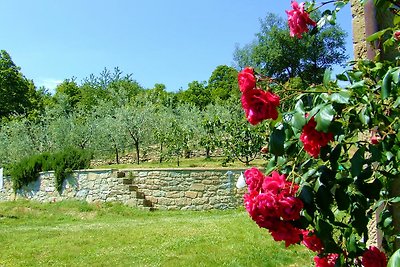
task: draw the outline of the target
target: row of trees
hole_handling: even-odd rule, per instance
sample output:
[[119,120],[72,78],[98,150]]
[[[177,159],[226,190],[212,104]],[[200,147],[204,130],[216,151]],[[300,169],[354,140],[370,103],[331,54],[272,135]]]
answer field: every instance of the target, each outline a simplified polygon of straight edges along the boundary
[[[43,88],[37,89],[34,84],[23,75],[5,50],[0,53],[0,143],[0,165],[11,163],[30,155],[47,151],[57,151],[69,146],[91,150],[96,158],[114,158],[117,163],[122,153],[133,152],[138,164],[148,150],[157,151],[159,162],[171,156],[179,158],[194,150],[202,150],[208,158],[215,149],[222,151],[227,160],[239,159],[248,164],[258,153],[261,146],[266,143],[265,128],[247,125],[240,107],[240,91],[237,84],[238,69],[247,64],[258,66],[258,70],[281,82],[290,83],[300,87],[307,82],[309,76],[316,82],[321,81],[318,70],[345,61],[343,38],[344,32],[338,27],[332,27],[320,33],[318,38],[299,40],[296,49],[285,50],[286,44],[290,39],[286,38],[288,31],[287,27],[278,16],[270,14],[261,23],[261,32],[256,35],[257,40],[243,48],[237,48],[234,57],[236,68],[223,65],[216,67],[208,81],[194,81],[188,84],[187,89],[168,93],[164,84],[155,84],[153,88],[143,88],[130,74],[126,75],[118,67],[111,71],[106,69],[98,75],[91,75],[79,83],[75,78],[67,79],[57,87],[53,96]],[[313,61],[315,47],[324,48],[325,61]],[[293,62],[293,66],[285,72],[276,64],[289,61]]]

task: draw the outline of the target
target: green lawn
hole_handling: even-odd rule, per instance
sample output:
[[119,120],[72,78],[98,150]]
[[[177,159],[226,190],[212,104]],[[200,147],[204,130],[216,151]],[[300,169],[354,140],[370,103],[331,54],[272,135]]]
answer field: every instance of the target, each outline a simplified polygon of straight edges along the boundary
[[15,202],[0,203],[0,266],[312,266],[313,254],[301,246],[295,246],[285,250],[283,242],[274,242],[266,230],[258,228],[243,210],[188,212],[178,211],[146,211],[129,208],[118,204],[90,205],[86,203],[74,201],[46,204],[41,204],[34,202],[19,201]]
[[259,167],[263,167],[266,165],[266,161],[262,159],[255,159],[254,161],[250,162],[250,166],[247,166],[243,163],[237,160],[234,162],[229,162],[223,166],[223,158],[221,157],[203,158],[205,157],[194,157],[192,158],[184,158],[180,159],[180,163],[178,167],[176,159],[170,159],[161,163],[157,161],[147,162],[142,162],[139,164],[131,163],[133,164],[122,164],[104,165],[93,167],[94,168],[112,168],[116,169],[137,168],[199,168],[197,167],[206,168],[248,168],[251,166]]

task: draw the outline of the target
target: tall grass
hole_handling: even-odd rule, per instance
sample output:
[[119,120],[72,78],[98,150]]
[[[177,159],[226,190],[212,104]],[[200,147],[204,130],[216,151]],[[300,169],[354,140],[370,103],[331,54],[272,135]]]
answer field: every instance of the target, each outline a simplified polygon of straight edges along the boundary
[[88,204],[84,202],[71,201],[45,204],[23,201],[0,203],[0,266],[272,266],[312,266],[312,254],[299,245],[285,250],[283,243],[274,242],[265,230],[258,228],[243,210],[193,212],[184,211],[158,211],[152,212],[134,209],[118,204]]

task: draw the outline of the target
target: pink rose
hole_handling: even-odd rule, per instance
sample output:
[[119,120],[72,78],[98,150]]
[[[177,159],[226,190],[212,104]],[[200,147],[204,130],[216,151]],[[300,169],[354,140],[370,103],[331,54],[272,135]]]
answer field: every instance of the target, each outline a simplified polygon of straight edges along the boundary
[[303,232],[302,230],[303,238],[302,243],[308,248],[313,251],[316,252],[321,253],[321,252],[323,249],[323,245],[322,241],[311,231],[305,230]]
[[365,251],[362,257],[362,263],[364,267],[386,267],[387,265],[387,260],[386,255],[377,248],[373,246],[372,246],[366,251]]
[[286,222],[280,221],[275,228],[275,230],[270,230],[271,234],[275,241],[285,241],[285,246],[287,247],[293,244],[298,244],[301,240],[300,235],[301,237],[301,230],[297,228],[296,228],[291,224],[288,222]]
[[316,123],[314,119],[314,117],[312,117],[307,124],[303,127],[302,134],[301,133],[300,139],[303,143],[305,151],[309,154],[315,158],[318,158],[320,151],[321,148],[325,146],[331,141],[333,141],[333,134],[331,133],[326,133],[318,131],[315,128],[317,124]]
[[280,199],[278,204],[279,208],[279,215],[283,218],[281,219],[290,221],[293,220],[298,220],[300,217],[300,213],[304,206],[302,201],[298,198],[294,197],[287,197]]
[[238,78],[238,82],[240,90],[244,93],[245,92],[249,90],[254,89],[256,84],[256,80],[253,69],[249,67],[247,67],[240,72],[239,71]]
[[339,256],[338,254],[332,254],[334,253],[330,254],[329,254],[324,257],[315,256],[314,258],[315,266],[318,267],[334,267],[337,260]]
[[318,24],[310,18],[308,13],[304,10],[304,2],[299,5],[296,1],[292,1],[291,4],[293,9],[289,11],[286,11],[286,12],[288,16],[288,23],[290,30],[290,36],[292,37],[296,36],[301,39],[304,32],[308,32],[308,25],[315,26]]
[[278,117],[278,113],[277,108],[280,102],[280,97],[270,92],[259,89],[252,89],[254,90],[249,90],[243,93],[241,99],[243,109],[244,109],[247,120],[253,125],[255,125],[266,119],[271,119],[276,120]]

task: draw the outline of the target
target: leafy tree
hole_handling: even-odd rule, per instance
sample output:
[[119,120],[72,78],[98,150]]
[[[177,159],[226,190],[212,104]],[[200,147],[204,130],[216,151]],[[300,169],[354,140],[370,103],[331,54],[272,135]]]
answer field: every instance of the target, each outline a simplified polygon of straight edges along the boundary
[[26,79],[20,71],[20,68],[15,65],[10,56],[5,50],[0,50],[0,118],[5,117],[9,117],[13,115],[23,115],[25,116],[30,112],[38,108],[40,94],[36,92],[36,89],[32,81]]
[[263,74],[277,79],[281,81],[286,81],[290,78],[299,76],[305,83],[318,83],[322,82],[324,70],[338,64],[343,64],[347,58],[345,51],[345,38],[346,34],[338,25],[332,25],[325,27],[315,35],[305,35],[300,39],[290,37],[287,22],[276,15],[269,13],[261,23],[261,31],[256,34],[256,40],[242,48],[237,47],[234,53],[234,57],[237,67],[242,68],[246,66],[256,67]]
[[128,134],[132,141],[134,146],[136,159],[136,163],[139,164],[140,162],[140,149],[142,145],[144,145],[150,141],[149,139],[151,131],[153,124],[152,117],[153,111],[153,107],[149,105],[138,105],[137,103],[133,103],[130,105],[119,108],[116,112],[116,119],[121,122],[122,126]]
[[152,127],[152,135],[156,143],[159,148],[159,162],[162,163],[164,159],[166,154],[164,150],[165,146],[167,146],[169,142],[169,139],[173,130],[174,118],[173,109],[165,107],[161,107],[156,109],[153,115],[154,122],[157,122],[157,127]]
[[188,89],[184,91],[179,91],[177,94],[178,99],[181,103],[192,104],[199,108],[199,109],[203,109],[210,103],[211,103],[210,91],[208,87],[206,86],[206,82],[192,81],[194,82],[189,83],[188,85]]
[[231,97],[238,98],[240,95],[240,93],[237,82],[237,77],[238,73],[235,68],[224,65],[220,65],[213,71],[209,79],[208,84],[208,89],[210,92],[212,100],[215,103],[229,99]]
[[197,137],[199,132],[200,118],[200,111],[197,107],[186,104],[177,107],[173,112],[173,117],[171,118],[170,127],[171,130],[168,137],[168,149],[170,154],[177,157],[177,165],[179,166],[179,161],[180,157],[184,156],[189,157],[191,150],[197,146],[198,142]]
[[237,160],[248,165],[255,159],[259,156],[260,152],[260,148],[265,144],[266,140],[266,127],[263,125],[252,126],[248,124],[248,123],[241,112],[237,110],[233,114],[233,119],[229,122],[224,125],[224,129],[225,135],[223,139],[223,147],[225,152],[226,162]]
[[212,152],[218,148],[222,146],[223,130],[223,125],[231,121],[231,115],[228,108],[226,106],[209,104],[206,108],[201,114],[202,116],[200,128],[200,132],[198,138],[201,142],[199,143],[205,150],[206,154],[206,158],[210,157]]
[[82,98],[82,92],[75,80],[75,78],[71,78],[73,79],[66,79],[60,84],[56,86],[55,93],[54,98],[53,98],[56,102],[65,101],[66,106],[66,110],[64,110],[68,113],[73,111],[77,106],[81,100]]

